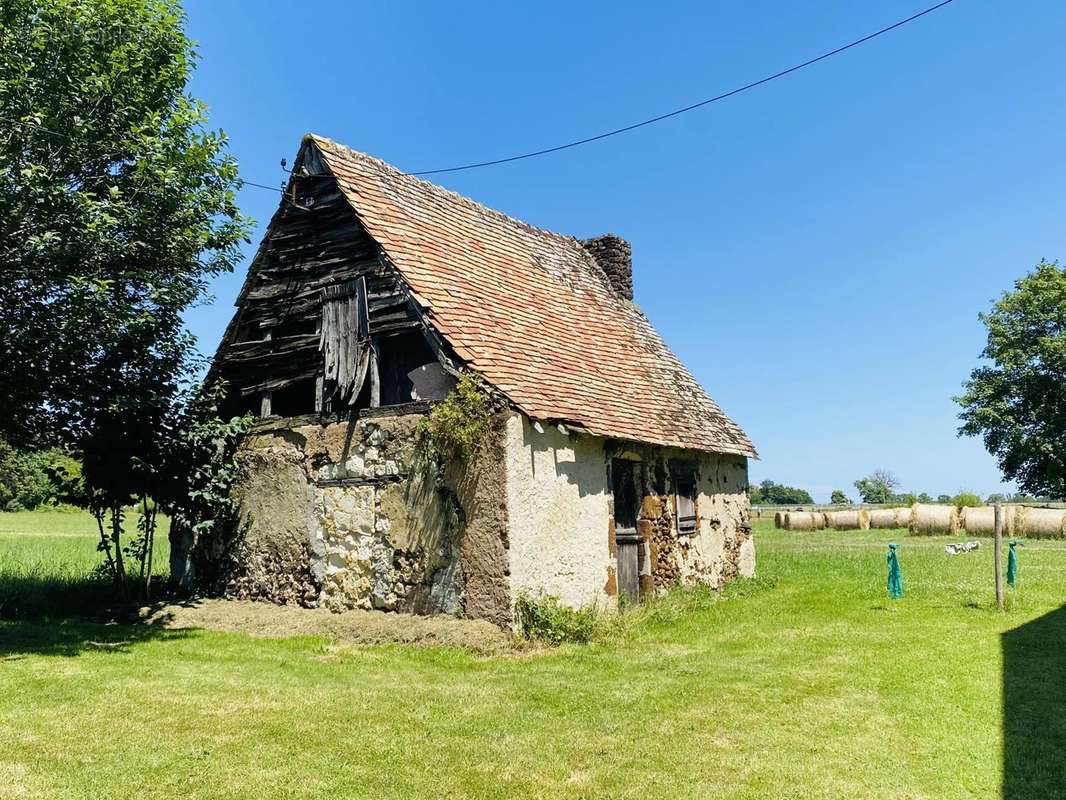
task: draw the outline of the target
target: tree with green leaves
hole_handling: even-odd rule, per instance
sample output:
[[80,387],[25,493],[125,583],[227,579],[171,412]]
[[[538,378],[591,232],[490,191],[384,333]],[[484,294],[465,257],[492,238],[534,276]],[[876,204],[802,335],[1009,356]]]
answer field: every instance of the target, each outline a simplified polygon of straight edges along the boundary
[[13,443],[28,443],[63,435],[76,440],[83,436],[90,407],[124,368],[116,363],[116,352],[144,359],[158,347],[169,348],[181,337],[181,313],[204,297],[209,279],[234,267],[250,226],[236,209],[237,169],[222,134],[207,129],[205,108],[185,91],[196,52],[183,30],[184,16],[175,0],[6,0],[0,7],[0,434]]
[[854,482],[854,486],[858,491],[864,503],[877,504],[883,504],[891,502],[895,488],[899,485],[899,481],[889,470],[879,469],[869,475]]
[[[150,582],[157,498],[174,501],[170,489],[186,464],[174,463],[202,361],[183,323],[183,313],[206,297],[208,281],[236,265],[250,224],[237,210],[235,193],[241,183],[223,134],[208,129],[205,107],[186,92],[196,53],[184,30],[184,16],[177,0],[4,0],[0,14],[0,434],[15,443],[38,443],[54,438],[66,442],[82,455],[88,501],[98,521],[107,570],[125,597],[135,575],[125,564],[133,557],[144,597]],[[133,503],[141,510],[135,537],[126,541],[125,508]]]
[[1066,270],[1055,262],[1041,261],[1032,272],[1016,282],[1013,290],[1004,293],[989,312],[978,315],[988,332],[982,356],[988,363],[973,370],[962,395],[955,400],[962,406],[960,435],[981,436],[987,449],[996,459],[1005,479],[1016,481],[1025,493],[1066,498]]
[[750,500],[754,504],[783,505],[811,505],[814,501],[810,494],[805,490],[793,487],[777,484],[771,480],[764,480],[756,487],[752,487],[749,491]]
[[832,490],[830,501],[832,505],[846,505],[852,503],[846,495],[844,491],[839,489]]

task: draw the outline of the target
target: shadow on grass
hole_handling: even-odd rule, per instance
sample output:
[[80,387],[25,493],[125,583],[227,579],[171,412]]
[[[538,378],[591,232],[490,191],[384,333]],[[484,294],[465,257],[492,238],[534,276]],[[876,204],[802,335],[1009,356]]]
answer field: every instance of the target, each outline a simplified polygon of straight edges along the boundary
[[151,625],[139,620],[137,603],[121,603],[110,581],[90,576],[76,578],[0,573],[0,661],[16,659],[29,654],[61,656],[74,656],[86,651],[101,652],[125,652],[134,644],[150,640],[183,638],[186,632],[165,629],[161,618]]
[[1001,640],[1003,659],[1003,800],[1018,800],[1034,798],[1066,798],[1066,605],[1037,619],[1003,634]]
[[106,623],[77,620],[21,620],[17,621],[0,621],[0,666],[5,661],[17,660],[28,655],[71,657],[87,653],[128,653],[134,646],[150,641],[170,641],[184,639],[191,633],[187,630],[171,630],[159,625],[151,625],[139,622]]

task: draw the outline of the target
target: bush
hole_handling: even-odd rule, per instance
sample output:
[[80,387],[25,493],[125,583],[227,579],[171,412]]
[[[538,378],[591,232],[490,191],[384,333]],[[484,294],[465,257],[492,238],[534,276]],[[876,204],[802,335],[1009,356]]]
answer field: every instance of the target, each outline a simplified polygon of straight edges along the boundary
[[527,595],[521,595],[516,602],[516,615],[521,630],[527,638],[553,645],[559,645],[565,643],[587,643],[594,638],[600,628],[600,616],[594,607],[587,607],[577,610],[564,606],[556,597],[548,596],[534,598]]
[[967,507],[978,507],[982,505],[982,499],[975,493],[963,491],[951,499],[951,503],[960,508]]
[[454,390],[442,401],[433,406],[431,412],[419,423],[419,433],[428,444],[433,456],[439,464],[452,459],[469,460],[474,457],[489,426],[492,410],[490,399],[471,374],[465,372],[460,378]]
[[13,448],[5,442],[0,442],[0,509],[9,511],[30,510],[55,499],[55,491],[43,464],[37,454],[20,451]]

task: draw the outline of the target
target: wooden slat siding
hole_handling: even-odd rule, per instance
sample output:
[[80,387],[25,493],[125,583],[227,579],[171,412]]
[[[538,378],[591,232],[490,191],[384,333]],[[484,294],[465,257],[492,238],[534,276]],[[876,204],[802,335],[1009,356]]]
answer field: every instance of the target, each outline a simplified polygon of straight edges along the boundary
[[[366,234],[332,176],[295,177],[297,203],[310,211],[297,209],[283,200],[252,263],[237,302],[238,312],[227,328],[211,372],[227,379],[235,395],[252,396],[273,392],[300,381],[313,381],[322,374],[318,332],[236,341],[239,333],[301,324],[320,326],[323,288],[365,277],[370,323],[374,335],[387,335],[422,325],[419,313],[412,305],[396,270],[383,259],[378,244]],[[321,411],[328,401],[317,399]]]

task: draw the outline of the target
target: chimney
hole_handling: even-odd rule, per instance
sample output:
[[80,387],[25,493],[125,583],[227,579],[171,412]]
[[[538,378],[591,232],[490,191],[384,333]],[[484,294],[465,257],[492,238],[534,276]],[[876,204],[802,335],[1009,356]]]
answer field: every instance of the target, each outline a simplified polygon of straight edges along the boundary
[[633,296],[632,263],[631,246],[627,241],[613,234],[605,234],[591,239],[581,240],[581,244],[596,261],[606,274],[609,283],[615,292],[631,302]]

